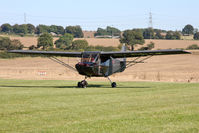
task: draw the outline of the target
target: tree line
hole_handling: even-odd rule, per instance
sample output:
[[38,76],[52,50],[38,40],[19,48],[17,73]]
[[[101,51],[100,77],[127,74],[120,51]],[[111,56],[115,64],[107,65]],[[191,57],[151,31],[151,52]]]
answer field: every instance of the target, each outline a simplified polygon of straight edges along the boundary
[[[40,35],[44,33],[50,33],[55,36],[60,36],[66,34],[64,33],[69,33],[73,35],[74,38],[80,38],[84,37],[82,29],[80,26],[68,26],[64,28],[63,26],[53,25],[47,26],[49,25],[43,25],[41,24],[35,27],[34,25],[30,24],[24,24],[18,25],[20,24],[10,25],[9,23],[5,23],[0,26],[0,33],[13,34],[17,34],[22,36],[25,35]],[[194,28],[192,25],[188,24],[180,31],[173,31],[169,30],[169,31],[158,29],[147,28],[143,29],[133,29],[141,32],[145,40],[146,39],[159,39],[176,40],[180,40],[182,35],[186,36],[193,35],[193,39],[198,40],[199,40],[199,34],[198,29]],[[99,27],[94,35],[95,37],[99,36],[103,37],[107,37],[108,36],[113,37],[117,36],[118,38],[122,36],[122,31],[114,27],[108,26],[104,29]]]
[[45,33],[41,35],[40,36],[38,39],[36,48],[35,46],[30,46],[29,49],[32,50],[40,49],[47,50],[53,50],[57,51],[61,50],[76,51],[115,51],[120,50],[116,47],[111,47],[113,46],[108,47],[100,46],[89,46],[88,41],[84,39],[80,40],[81,39],[75,40],[73,35],[69,33],[65,33],[64,35],[60,36],[58,40],[57,39],[53,45],[53,39],[52,35],[48,33]]
[[82,38],[83,36],[83,32],[80,26],[67,26],[65,29],[61,26],[54,25],[46,26],[48,25],[43,25],[41,24],[35,27],[34,25],[30,24],[23,24],[19,25],[17,24],[13,25],[13,26],[7,23],[0,25],[0,32],[2,33],[13,34],[17,34],[22,36],[27,34],[32,35],[36,34],[39,35],[45,33],[51,33],[56,35],[57,36],[64,35],[65,33],[69,33],[73,35],[76,38]]
[[[199,40],[199,34],[198,29],[194,28],[192,25],[188,24],[181,30],[183,31],[173,31],[169,30],[169,31],[158,29],[147,28],[141,29],[132,29],[132,30],[140,32],[144,39],[159,39],[174,40],[178,40],[182,39],[181,36],[189,36],[191,35],[195,36],[192,38],[195,40]],[[95,32],[95,36],[103,36],[107,35],[114,36],[122,36],[121,33],[123,33],[118,29],[113,27],[109,27],[109,25],[106,29],[98,28],[96,34]],[[126,30],[122,32],[124,32],[130,30]]]
[[[34,34],[39,34],[38,40],[37,42],[37,46],[32,45],[28,48],[31,50],[37,49],[50,50],[64,50],[87,51],[112,51],[119,50],[119,48],[115,47],[107,47],[99,46],[95,47],[93,46],[89,46],[87,41],[85,40],[72,40],[75,38],[79,38],[83,37],[83,33],[81,27],[79,26],[69,26],[64,29],[63,27],[54,25],[49,26],[43,25],[38,25],[36,28],[35,26],[30,24],[16,25],[3,24],[1,27],[1,32],[10,33],[22,33],[26,31],[25,33]],[[183,31],[167,31],[156,29],[149,28],[147,29],[138,29],[126,30],[122,32],[119,30],[113,27],[107,27],[106,29],[98,28],[96,35],[120,35],[120,43],[124,43],[128,46],[130,50],[134,50],[135,46],[137,45],[141,45],[145,43],[145,39],[170,39],[168,40],[180,39],[181,34],[186,35],[194,35],[194,39],[199,40],[199,33],[194,27],[190,25],[186,25],[182,30]],[[24,46],[17,40],[13,40],[13,41],[6,38],[1,37],[0,40],[0,49],[6,50],[19,49],[23,49]],[[54,33],[60,34],[59,39],[54,42],[56,43],[53,43],[53,39],[52,34],[48,33],[51,32],[54,31]],[[148,50],[153,48],[155,44],[150,44],[146,47],[144,47],[140,50]],[[163,37],[162,33],[166,33],[165,37],[164,35]]]

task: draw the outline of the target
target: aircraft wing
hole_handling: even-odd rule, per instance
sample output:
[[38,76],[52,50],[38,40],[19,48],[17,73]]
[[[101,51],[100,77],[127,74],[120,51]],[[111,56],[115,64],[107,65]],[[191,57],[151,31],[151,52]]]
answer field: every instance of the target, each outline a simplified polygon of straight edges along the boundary
[[145,50],[143,51],[126,51],[110,52],[101,52],[101,57],[110,57],[110,56],[114,58],[118,58],[131,57],[137,57],[146,56],[161,55],[165,55],[180,54],[189,54],[191,53],[183,50]]
[[[145,50],[143,51],[121,51],[103,52],[99,52],[101,57],[111,57],[116,58],[133,57],[149,56],[156,55],[163,55],[180,54],[189,54],[191,53],[183,50]],[[10,50],[9,53],[17,53],[30,55],[34,54],[32,55],[50,56],[55,56],[72,57],[80,57],[82,56],[82,52],[71,52],[53,51],[41,51],[23,50]]]
[[39,51],[25,50],[11,50],[7,52],[12,53],[16,53],[23,54],[32,55],[36,55],[51,56],[56,56],[71,57],[81,57],[82,53],[83,52],[69,52],[55,51]]

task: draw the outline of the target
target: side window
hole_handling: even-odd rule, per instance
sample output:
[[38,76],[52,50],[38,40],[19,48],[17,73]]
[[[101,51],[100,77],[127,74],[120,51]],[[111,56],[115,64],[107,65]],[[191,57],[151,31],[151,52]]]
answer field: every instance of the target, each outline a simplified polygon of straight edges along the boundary
[[102,66],[109,66],[110,60],[106,60],[106,61],[101,63]]

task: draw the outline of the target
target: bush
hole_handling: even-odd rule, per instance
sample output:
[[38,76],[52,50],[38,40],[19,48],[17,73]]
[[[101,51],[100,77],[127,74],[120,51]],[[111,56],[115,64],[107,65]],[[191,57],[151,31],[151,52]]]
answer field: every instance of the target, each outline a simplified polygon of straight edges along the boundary
[[154,44],[154,42],[150,42],[147,46],[148,47],[142,47],[139,49],[137,50],[152,50],[154,47],[155,42]]
[[13,39],[15,40],[10,40],[10,38],[6,37],[0,37],[0,49],[3,50],[19,50],[23,49],[24,46],[22,44],[19,40]]
[[194,44],[189,46],[186,48],[189,50],[199,49],[199,46],[196,44]]
[[72,48],[72,50],[85,49],[88,47],[88,42],[85,40],[76,40],[72,42],[71,50]]
[[73,39],[73,35],[68,33],[65,33],[63,36],[59,37],[59,39],[55,41],[56,48],[65,49],[71,48],[69,47],[71,46]]
[[6,59],[20,57],[24,57],[26,55],[12,53],[9,53],[2,51],[0,53],[0,58],[2,58]]
[[51,35],[47,33],[45,33],[41,35],[40,36],[38,39],[37,46],[38,48],[42,47],[43,50],[45,50],[49,48],[49,47],[53,47],[53,39]]
[[34,45],[30,45],[32,46],[28,47],[29,50],[33,50],[38,48]]
[[194,35],[194,40],[199,40],[199,32],[196,32]]
[[65,32],[73,35],[74,38],[82,38],[84,36],[83,33],[83,32],[80,26],[69,26],[65,28]]

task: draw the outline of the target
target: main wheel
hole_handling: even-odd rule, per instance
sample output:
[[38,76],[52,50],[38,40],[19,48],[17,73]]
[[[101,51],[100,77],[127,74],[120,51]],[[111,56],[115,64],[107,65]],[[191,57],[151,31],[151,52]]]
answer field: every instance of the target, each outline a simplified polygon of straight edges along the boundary
[[112,88],[118,87],[117,86],[116,82],[114,82],[111,84]]
[[80,82],[78,82],[77,86],[78,88],[82,88],[82,83]]
[[86,88],[88,85],[87,81],[83,80],[82,82],[81,80],[82,88]]

